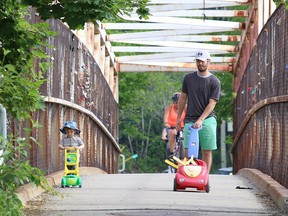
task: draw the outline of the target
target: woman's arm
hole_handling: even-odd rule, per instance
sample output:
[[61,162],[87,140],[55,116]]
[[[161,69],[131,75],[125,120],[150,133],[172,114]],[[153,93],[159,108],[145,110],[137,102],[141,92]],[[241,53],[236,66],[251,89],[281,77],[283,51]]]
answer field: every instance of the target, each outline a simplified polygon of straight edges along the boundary
[[165,127],[170,127],[169,123],[168,125],[168,120],[171,109],[171,106],[173,105],[167,105],[164,112],[163,122]]

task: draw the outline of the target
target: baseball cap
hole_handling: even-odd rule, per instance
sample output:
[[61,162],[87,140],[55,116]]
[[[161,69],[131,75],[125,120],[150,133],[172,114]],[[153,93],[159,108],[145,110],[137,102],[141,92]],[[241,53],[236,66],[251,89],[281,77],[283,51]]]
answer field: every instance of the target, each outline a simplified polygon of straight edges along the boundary
[[197,59],[203,61],[207,60],[208,58],[210,61],[211,57],[210,59],[210,53],[208,51],[202,50],[201,51],[197,51],[195,55],[195,59]]

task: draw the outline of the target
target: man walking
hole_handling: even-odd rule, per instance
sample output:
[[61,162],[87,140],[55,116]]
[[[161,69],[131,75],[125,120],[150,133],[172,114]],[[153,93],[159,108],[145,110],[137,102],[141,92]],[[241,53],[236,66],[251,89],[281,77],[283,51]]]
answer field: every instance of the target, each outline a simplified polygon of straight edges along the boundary
[[208,172],[209,174],[212,164],[212,150],[217,150],[216,135],[217,124],[214,109],[220,97],[220,90],[221,88],[219,79],[209,72],[208,68],[211,60],[209,52],[204,50],[196,52],[195,58],[198,71],[193,73],[187,74],[184,78],[182,85],[182,91],[178,103],[177,129],[180,130],[180,118],[187,101],[187,112],[184,121],[185,124],[184,129],[184,145],[186,158],[188,155],[188,142],[190,133],[189,126],[193,126],[195,128],[202,128],[199,131],[199,141],[202,152],[202,158],[206,163]]

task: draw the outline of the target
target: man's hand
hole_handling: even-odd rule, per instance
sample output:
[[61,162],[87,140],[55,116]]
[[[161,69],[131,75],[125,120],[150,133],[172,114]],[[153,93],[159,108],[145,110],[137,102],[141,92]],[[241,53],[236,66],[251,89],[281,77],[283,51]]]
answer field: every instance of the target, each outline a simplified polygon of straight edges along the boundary
[[202,119],[198,119],[193,126],[195,128],[201,128],[202,126],[203,120]]
[[179,119],[177,118],[176,124],[176,128],[177,132],[181,130],[181,119]]

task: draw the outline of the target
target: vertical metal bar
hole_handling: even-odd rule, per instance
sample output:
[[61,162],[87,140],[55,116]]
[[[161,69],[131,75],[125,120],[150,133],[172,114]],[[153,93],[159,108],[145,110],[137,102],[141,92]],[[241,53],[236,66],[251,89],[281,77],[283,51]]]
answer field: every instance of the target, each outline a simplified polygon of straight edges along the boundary
[[221,145],[220,143],[221,147],[221,165],[222,169],[224,167],[226,167],[226,146],[225,142],[226,134],[226,121],[223,120],[221,124],[221,132],[220,141]]
[[[0,127],[0,135],[4,138],[6,139],[7,137],[7,123],[6,110],[2,105],[1,103],[0,105],[0,124],[1,122]],[[2,148],[2,144],[3,144],[2,142],[0,148]]]
[[121,173],[125,171],[125,156],[122,154],[120,154],[120,158],[122,159],[122,169],[121,169],[117,172]]
[[[0,134],[4,139],[2,142],[0,139],[0,157],[3,153],[3,148],[5,147],[7,135],[7,121],[6,110],[2,105],[1,103],[0,105]],[[0,166],[3,162],[3,160],[1,157],[0,160]]]

